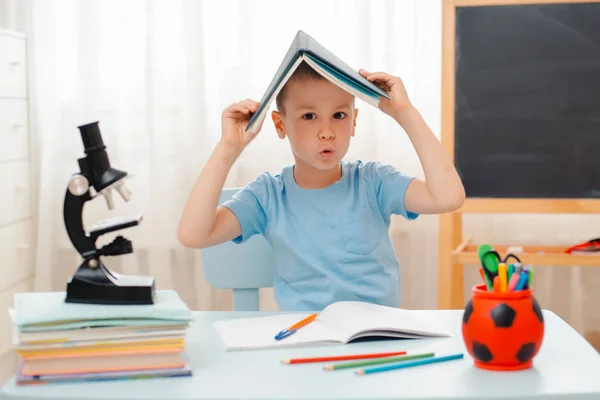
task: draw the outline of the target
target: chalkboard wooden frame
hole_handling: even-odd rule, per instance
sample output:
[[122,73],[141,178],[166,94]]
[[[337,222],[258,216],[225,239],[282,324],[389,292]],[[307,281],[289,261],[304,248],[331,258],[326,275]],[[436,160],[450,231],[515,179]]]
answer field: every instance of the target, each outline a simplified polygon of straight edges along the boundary
[[[466,198],[464,206],[456,212],[441,215],[439,224],[439,250],[438,307],[442,309],[447,308],[464,308],[465,294],[463,280],[463,263],[479,263],[468,238],[463,240],[462,215],[468,213],[600,213],[600,199],[577,198],[573,199],[483,198]],[[516,5],[598,3],[594,0],[443,0],[442,19],[442,108],[441,143],[454,161],[455,93],[455,82],[456,76],[455,63],[456,7]],[[600,256],[596,262],[596,257],[560,254],[554,246],[548,246],[549,254],[541,255],[534,260],[545,265],[571,265],[600,266]],[[539,251],[540,245],[535,248]]]

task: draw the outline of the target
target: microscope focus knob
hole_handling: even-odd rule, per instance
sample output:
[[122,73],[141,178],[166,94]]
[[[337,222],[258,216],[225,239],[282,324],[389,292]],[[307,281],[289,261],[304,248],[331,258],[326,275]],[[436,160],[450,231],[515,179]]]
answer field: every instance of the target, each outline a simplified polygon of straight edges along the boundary
[[87,178],[83,175],[79,174],[74,174],[70,179],[68,185],[68,189],[70,193],[76,196],[80,196],[88,192],[89,188],[89,182]]

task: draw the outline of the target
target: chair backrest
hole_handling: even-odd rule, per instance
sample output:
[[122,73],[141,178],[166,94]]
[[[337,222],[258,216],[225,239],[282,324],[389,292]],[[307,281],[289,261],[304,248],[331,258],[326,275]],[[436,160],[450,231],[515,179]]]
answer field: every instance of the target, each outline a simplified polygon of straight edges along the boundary
[[[212,287],[229,289],[233,289],[233,310],[238,311],[259,311],[259,301],[258,288],[273,287],[276,261],[272,248],[262,235],[255,235],[244,243],[236,244],[231,241],[201,250],[201,255],[204,273],[208,282]],[[219,201],[219,205],[230,198],[241,189],[239,188],[225,188],[222,192]]]

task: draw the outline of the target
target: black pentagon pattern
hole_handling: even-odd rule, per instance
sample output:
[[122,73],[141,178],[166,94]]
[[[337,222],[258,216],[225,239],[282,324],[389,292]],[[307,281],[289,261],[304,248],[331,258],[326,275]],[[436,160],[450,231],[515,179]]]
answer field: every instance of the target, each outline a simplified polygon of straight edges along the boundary
[[479,360],[486,363],[491,361],[493,357],[492,353],[490,351],[486,345],[475,341],[473,341],[472,346],[473,355]]
[[544,322],[543,314],[540,307],[535,298],[532,298],[533,308],[533,310],[536,315],[541,323],[543,324]]
[[535,350],[535,343],[529,343],[522,345],[516,356],[519,361],[519,362],[523,363],[529,360],[533,357]]
[[470,300],[465,308],[463,316],[463,324],[465,324],[468,322],[469,318],[473,311],[473,307],[472,300]]
[[501,328],[506,328],[511,327],[516,315],[515,310],[506,304],[502,303],[492,309],[491,314],[492,319],[496,327]]

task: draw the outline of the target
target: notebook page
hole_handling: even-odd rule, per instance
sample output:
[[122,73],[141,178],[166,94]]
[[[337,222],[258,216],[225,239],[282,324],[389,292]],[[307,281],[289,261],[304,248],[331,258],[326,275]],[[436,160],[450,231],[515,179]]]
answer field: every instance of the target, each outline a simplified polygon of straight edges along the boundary
[[317,319],[301,328],[291,335],[280,340],[275,340],[274,336],[282,330],[309,316],[311,314],[283,314],[270,316],[216,321],[213,325],[225,346],[227,351],[259,349],[277,348],[342,343],[341,339],[321,321]]
[[[450,336],[446,332],[428,322],[421,319],[414,311],[383,306],[369,303],[348,301],[335,303],[325,308],[318,317],[329,326],[333,327],[345,343],[355,338],[362,333],[369,332],[379,335],[385,335],[387,331],[407,334],[406,337]],[[388,336],[398,336],[392,334]]]

